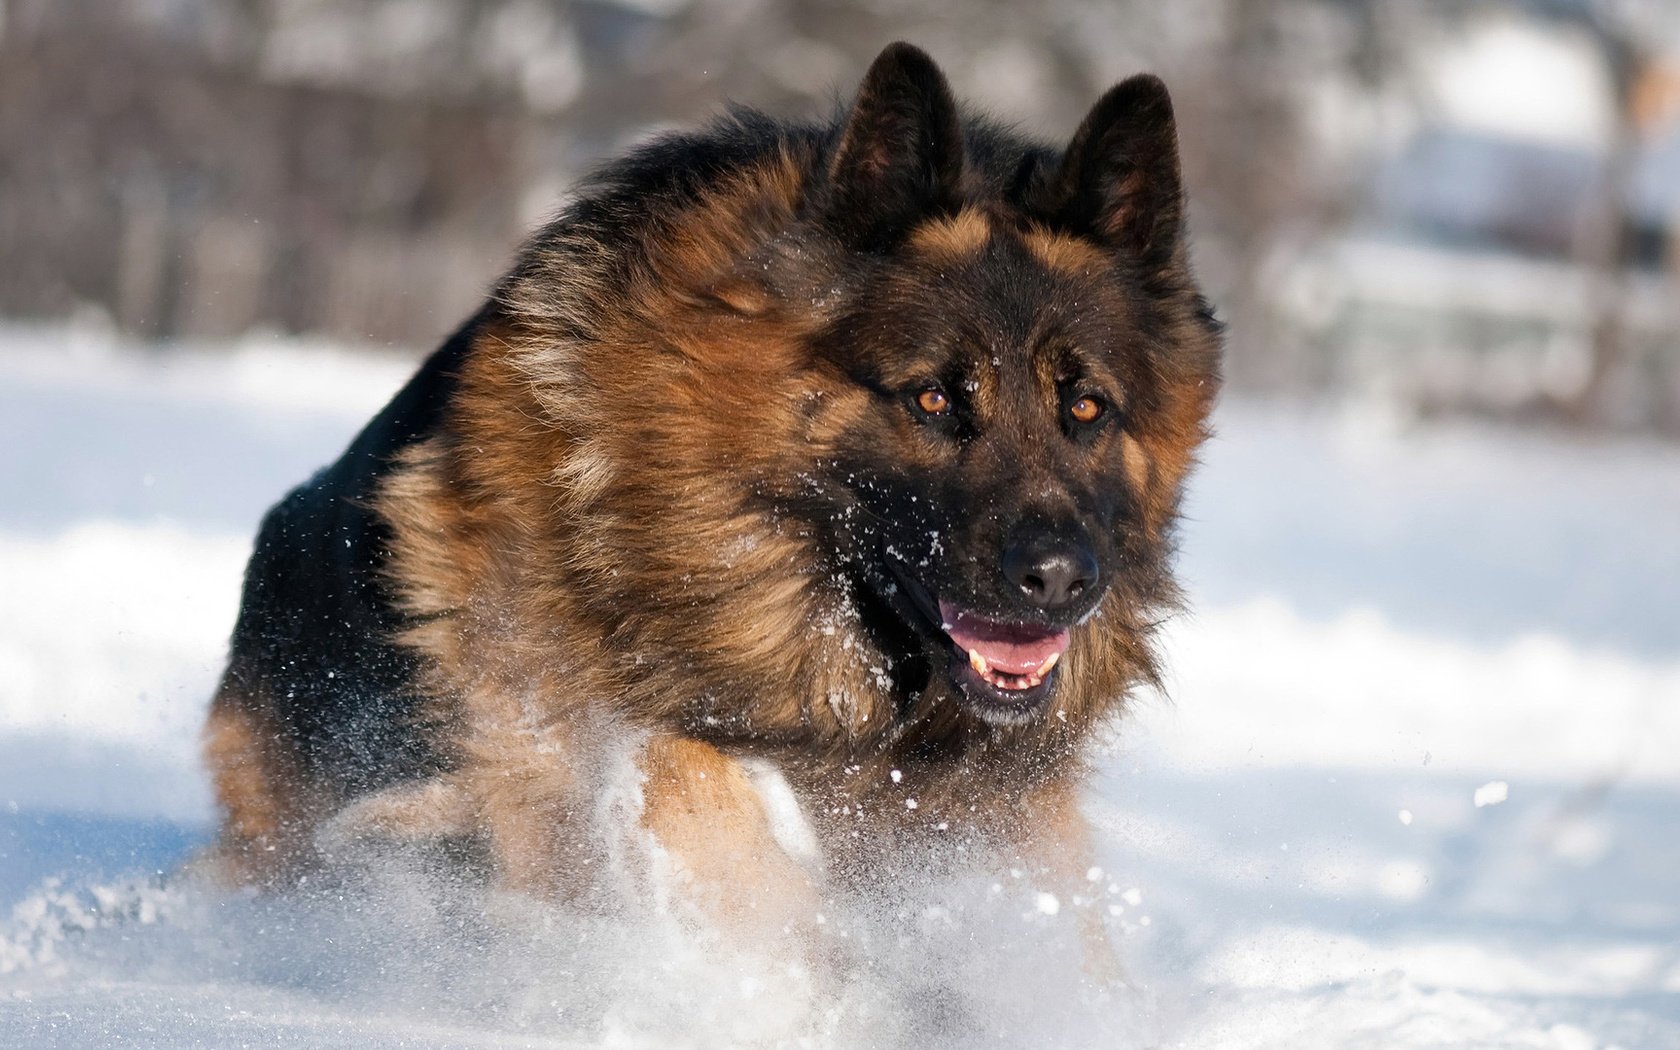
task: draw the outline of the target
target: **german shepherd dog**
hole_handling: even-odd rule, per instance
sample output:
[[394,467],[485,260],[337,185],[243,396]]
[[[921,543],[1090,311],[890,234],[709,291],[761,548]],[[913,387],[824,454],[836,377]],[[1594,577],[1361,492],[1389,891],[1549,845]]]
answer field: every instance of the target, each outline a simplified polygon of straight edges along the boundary
[[[1178,598],[1170,569],[1176,510],[1218,386],[1219,330],[1188,268],[1174,114],[1161,80],[1134,75],[1100,97],[1063,151],[1035,144],[960,108],[928,55],[899,42],[873,61],[851,106],[830,122],[788,123],[738,108],[700,132],[663,136],[604,167],[526,247],[482,308],[439,349],[339,458],[276,505],[261,526],[205,743],[225,821],[209,862],[229,880],[283,883],[350,840],[465,842],[502,886],[559,898],[594,892],[611,843],[632,841],[699,927],[773,937],[806,933],[827,892],[872,885],[952,844],[1071,890],[1093,861],[1077,798],[1084,745],[1156,671],[1151,632]],[[635,786],[629,807],[602,801],[614,760]]]

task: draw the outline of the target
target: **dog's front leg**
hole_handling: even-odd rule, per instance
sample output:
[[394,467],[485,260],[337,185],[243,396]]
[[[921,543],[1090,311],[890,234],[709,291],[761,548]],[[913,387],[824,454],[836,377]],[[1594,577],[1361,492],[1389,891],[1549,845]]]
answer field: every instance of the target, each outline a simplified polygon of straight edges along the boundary
[[[1090,826],[1079,807],[1077,785],[1071,778],[1051,782],[1029,795],[1024,803],[1026,819],[1022,821],[1018,847],[1026,864],[1061,901],[1071,901],[1100,891],[1088,876],[1096,862]],[[1111,942],[1101,910],[1089,902],[1077,912],[1085,972],[1099,985],[1118,986],[1128,984],[1125,970]]]
[[767,943],[792,940],[796,952],[807,953],[816,930],[819,896],[811,875],[788,854],[776,837],[764,800],[740,762],[706,743],[683,737],[661,736],[648,741],[640,758],[643,780],[643,824],[673,866],[683,900],[695,906],[702,918],[725,932]]

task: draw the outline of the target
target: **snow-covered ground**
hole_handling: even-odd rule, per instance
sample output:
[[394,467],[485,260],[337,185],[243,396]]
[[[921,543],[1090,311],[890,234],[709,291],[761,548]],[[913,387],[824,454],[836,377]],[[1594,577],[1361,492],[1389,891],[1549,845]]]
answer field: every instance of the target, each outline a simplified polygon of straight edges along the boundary
[[791,1039],[790,1045],[1263,1048],[1533,1047],[1572,1050],[1680,1047],[1680,451],[1650,444],[1574,442],[1460,426],[1404,427],[1375,407],[1317,414],[1226,404],[1190,506],[1183,564],[1195,607],[1170,628],[1171,698],[1144,697],[1105,754],[1088,805],[1100,828],[1104,877],[1096,883],[1139,991],[1105,1002],[1070,994],[1056,945],[1072,922],[1017,885],[960,887],[853,919],[868,977],[839,988],[805,988],[715,960],[656,922],[624,927],[506,899],[419,864],[371,865],[285,899],[211,893],[168,876],[207,836],[212,813],[195,737],[232,620],[248,540],[265,505],[335,452],[407,374],[406,359],[253,342],[233,353],[139,352],[72,329],[0,328],[0,990],[0,1047],[390,1046],[710,1047]]

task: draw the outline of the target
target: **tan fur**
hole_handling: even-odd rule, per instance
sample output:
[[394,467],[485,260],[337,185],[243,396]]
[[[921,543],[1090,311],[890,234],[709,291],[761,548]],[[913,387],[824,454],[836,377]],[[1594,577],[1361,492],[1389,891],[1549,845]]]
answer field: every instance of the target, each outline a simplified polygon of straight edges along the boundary
[[330,811],[330,798],[303,776],[296,760],[266,713],[266,704],[245,695],[240,687],[226,679],[214,700],[203,735],[205,759],[212,773],[214,790],[225,814],[217,842],[194,866],[226,884],[271,884],[283,880],[313,860],[312,837],[315,823]]
[[936,218],[924,223],[911,232],[908,242],[912,250],[948,262],[956,262],[977,254],[985,247],[992,235],[992,223],[979,209],[966,208],[947,218]]
[[1021,236],[1027,248],[1038,261],[1051,270],[1069,276],[1089,276],[1103,272],[1110,264],[1109,257],[1088,241],[1053,233],[1036,227],[1025,230]]
[[1121,435],[1121,454],[1123,463],[1129,479],[1137,491],[1148,493],[1150,485],[1150,466],[1148,455],[1140,441],[1131,435]]
[[758,938],[786,935],[810,936],[820,909],[816,889],[807,873],[788,857],[775,838],[761,798],[738,762],[703,742],[677,737],[656,737],[648,742],[639,760],[643,773],[643,823],[686,882],[690,899],[716,924]]
[[314,836],[315,846],[324,853],[346,851],[367,840],[417,842],[472,835],[479,828],[472,798],[453,777],[404,782],[362,797],[340,810],[318,828]]

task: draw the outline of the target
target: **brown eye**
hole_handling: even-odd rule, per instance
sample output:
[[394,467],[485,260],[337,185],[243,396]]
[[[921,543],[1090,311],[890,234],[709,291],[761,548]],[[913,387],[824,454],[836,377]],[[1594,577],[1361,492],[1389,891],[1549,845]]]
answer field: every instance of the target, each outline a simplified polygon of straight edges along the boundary
[[1100,418],[1105,409],[1103,402],[1096,398],[1087,396],[1074,400],[1068,407],[1069,414],[1075,421],[1084,424],[1089,424]]
[[920,410],[929,415],[943,415],[949,413],[951,409],[951,404],[949,399],[943,391],[936,387],[921,390],[916,396],[915,401]]

